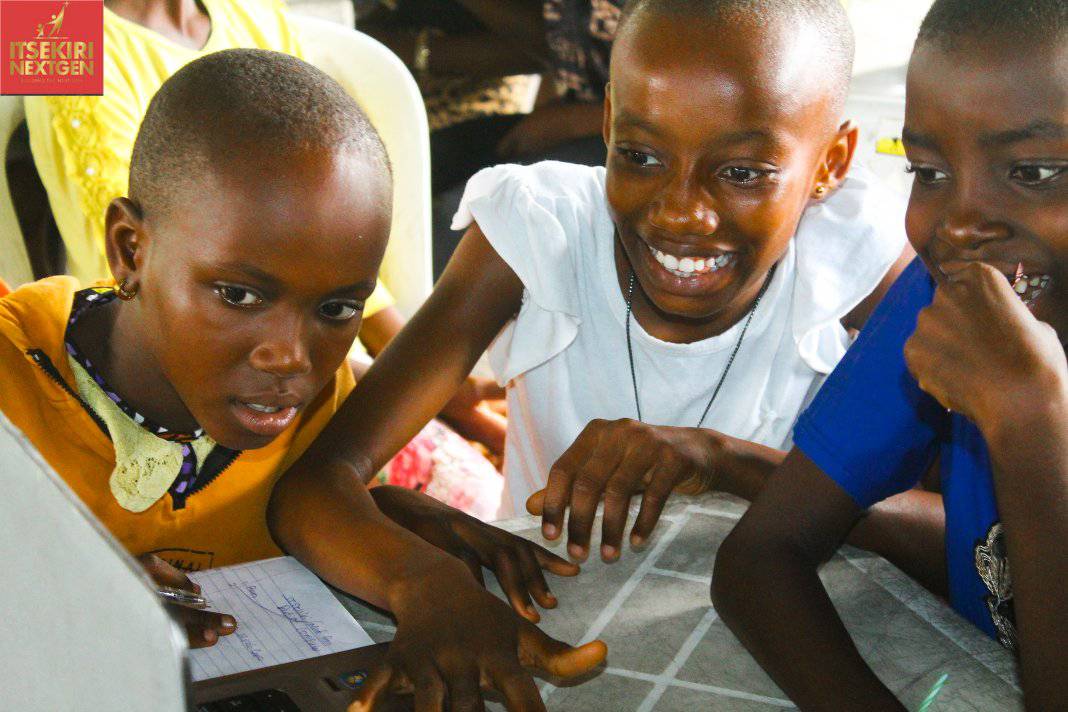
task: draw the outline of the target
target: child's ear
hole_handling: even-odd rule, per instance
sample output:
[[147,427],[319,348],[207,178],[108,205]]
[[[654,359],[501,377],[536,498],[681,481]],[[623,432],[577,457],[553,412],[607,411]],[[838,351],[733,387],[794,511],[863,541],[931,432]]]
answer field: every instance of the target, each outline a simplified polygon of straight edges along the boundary
[[604,108],[602,126],[602,134],[604,142],[607,147],[610,144],[611,130],[611,119],[612,113],[610,92],[611,86],[608,82],[605,87],[605,91]]
[[113,276],[116,282],[121,284],[125,281],[129,287],[136,289],[139,271],[143,264],[146,241],[143,226],[143,215],[139,205],[128,198],[116,198],[108,205],[105,222],[105,238],[106,256]]
[[825,152],[822,160],[816,172],[812,195],[817,199],[825,197],[835,191],[846,177],[852,162],[857,144],[859,134],[858,129],[852,122],[847,120],[839,127]]

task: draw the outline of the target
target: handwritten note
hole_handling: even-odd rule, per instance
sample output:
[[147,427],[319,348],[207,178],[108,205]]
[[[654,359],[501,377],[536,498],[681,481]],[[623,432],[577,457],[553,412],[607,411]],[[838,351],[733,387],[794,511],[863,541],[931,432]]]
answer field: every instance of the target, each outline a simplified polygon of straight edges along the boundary
[[193,680],[198,681],[333,653],[373,644],[372,640],[327,588],[314,574],[292,557],[280,557],[266,560],[194,573],[189,577],[200,585],[213,610],[232,614],[238,622],[237,632],[220,638],[214,647],[190,650]]

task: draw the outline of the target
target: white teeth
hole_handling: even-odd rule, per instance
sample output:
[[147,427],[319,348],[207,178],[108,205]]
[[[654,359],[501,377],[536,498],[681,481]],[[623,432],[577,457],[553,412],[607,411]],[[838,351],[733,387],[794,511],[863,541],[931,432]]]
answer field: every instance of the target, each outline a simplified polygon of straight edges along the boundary
[[680,258],[660,251],[650,247],[651,251],[658,263],[677,276],[691,276],[695,273],[702,274],[715,271],[734,262],[734,253],[728,253],[713,257],[702,258],[684,257]]
[[251,403],[245,403],[246,406],[255,411],[269,414],[278,412],[283,409],[279,407],[271,407],[263,405]]

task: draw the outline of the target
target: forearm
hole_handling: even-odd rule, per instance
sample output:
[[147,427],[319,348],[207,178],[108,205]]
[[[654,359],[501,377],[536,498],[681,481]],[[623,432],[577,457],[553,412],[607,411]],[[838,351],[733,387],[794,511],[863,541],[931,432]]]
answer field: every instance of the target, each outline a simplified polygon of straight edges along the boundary
[[1064,709],[1068,704],[1068,661],[1063,652],[1068,643],[1068,616],[1064,615],[1065,583],[1068,579],[1068,475],[1068,384],[1045,392],[1044,397],[986,427],[981,426],[988,445],[993,466],[997,504],[1005,533],[1012,576],[1013,601],[1020,652],[1020,670],[1028,710]]
[[945,554],[945,514],[941,494],[915,489],[886,499],[867,510],[850,532],[846,543],[875,553],[885,558],[935,594],[944,597],[948,596],[948,578]]
[[736,547],[729,537],[717,554],[713,582],[713,599],[716,610],[761,666],[802,710],[869,711],[900,711],[903,707],[874,674],[861,657],[839,617],[817,574],[818,563],[793,551],[768,544],[756,548]]
[[707,489],[723,491],[753,501],[763,488],[770,475],[781,465],[787,455],[786,451],[779,450],[744,440],[716,433],[713,447],[717,454]]
[[268,523],[273,536],[281,548],[303,562],[332,585],[381,608],[395,612],[412,586],[431,579],[462,580],[469,575],[462,563],[393,522],[377,509],[356,468],[335,464],[312,473],[290,470],[276,485],[268,509]]

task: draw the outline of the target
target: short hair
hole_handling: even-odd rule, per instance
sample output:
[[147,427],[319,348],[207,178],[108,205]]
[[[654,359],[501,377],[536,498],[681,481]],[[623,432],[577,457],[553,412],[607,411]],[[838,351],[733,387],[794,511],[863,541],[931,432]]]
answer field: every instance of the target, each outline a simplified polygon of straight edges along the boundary
[[1068,0],[936,0],[921,25],[916,45],[931,43],[943,49],[954,49],[965,39],[1003,38],[1009,40],[1026,40],[1028,45],[1043,45],[1064,39],[1068,33]]
[[257,49],[231,49],[209,54],[188,64],[166,80],[151,101],[136,138],[130,163],[129,194],[146,213],[167,214],[180,194],[219,165],[260,156],[286,156],[311,150],[354,151],[389,175],[391,171],[384,144],[362,110],[336,81],[306,62],[282,53]]
[[[855,52],[855,41],[852,26],[840,0],[627,0],[621,13],[616,35],[617,40],[634,18],[644,14],[693,17],[718,22],[744,22],[766,26],[785,22],[789,26],[801,26],[804,22],[813,27],[824,41],[825,62],[823,68],[830,78],[838,109],[843,105],[849,89]],[[711,41],[722,41],[722,38],[710,38]]]

